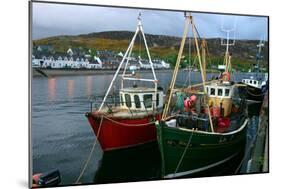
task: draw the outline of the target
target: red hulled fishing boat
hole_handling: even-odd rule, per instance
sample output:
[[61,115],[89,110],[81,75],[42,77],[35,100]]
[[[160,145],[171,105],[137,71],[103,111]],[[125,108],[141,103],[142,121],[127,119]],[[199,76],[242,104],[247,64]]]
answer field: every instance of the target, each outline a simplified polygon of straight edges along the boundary
[[[97,110],[91,111],[86,113],[89,122],[94,131],[97,138],[103,150],[107,151],[132,147],[154,141],[157,139],[156,134],[155,121],[160,119],[163,106],[163,102],[164,94],[162,90],[158,88],[158,82],[154,70],[146,40],[143,30],[140,17],[139,15],[138,20],[137,29],[127,49],[113,78],[100,106]],[[134,66],[130,66],[131,54],[136,38],[139,33],[144,43],[151,70],[152,79],[142,78],[141,79],[140,74],[134,73],[138,70],[133,70],[131,74],[126,73],[128,67],[132,68]],[[118,97],[119,101],[118,105],[110,105],[107,103],[107,99],[112,87],[118,76],[121,76],[121,85]],[[152,87],[138,86],[140,81],[143,82],[151,83]],[[125,86],[124,80],[126,84],[131,83],[131,86]],[[120,74],[119,73],[122,67],[124,72]]]

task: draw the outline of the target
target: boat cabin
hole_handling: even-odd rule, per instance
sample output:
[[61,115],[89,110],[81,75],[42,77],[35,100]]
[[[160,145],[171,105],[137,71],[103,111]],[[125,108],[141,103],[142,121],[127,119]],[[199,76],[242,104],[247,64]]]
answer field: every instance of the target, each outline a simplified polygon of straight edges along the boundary
[[209,100],[208,99],[209,106],[211,110],[215,110],[215,109],[219,110],[220,114],[225,117],[229,115],[231,113],[232,105],[232,100],[231,98],[233,94],[234,90],[234,86],[229,83],[230,82],[226,83],[222,82],[224,83],[211,83],[213,84],[206,85],[206,89]]
[[120,90],[120,106],[123,110],[124,109],[139,111],[149,111],[153,110],[153,99],[156,99],[156,103],[156,108],[159,109],[163,108],[164,98],[164,94],[162,90],[158,90],[156,94],[156,98],[155,97],[155,89],[153,88],[138,87],[136,88],[124,88]]
[[253,79],[243,79],[242,82],[243,83],[250,86],[257,88],[260,88],[261,86],[261,82],[257,80]]

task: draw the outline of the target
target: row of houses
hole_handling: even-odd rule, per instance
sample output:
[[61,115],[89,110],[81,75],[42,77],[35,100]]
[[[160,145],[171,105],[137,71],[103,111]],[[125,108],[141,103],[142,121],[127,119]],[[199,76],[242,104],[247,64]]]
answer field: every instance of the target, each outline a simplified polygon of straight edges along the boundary
[[33,54],[32,59],[32,67],[43,68],[64,68],[79,69],[83,68],[88,69],[102,69],[102,61],[99,59],[100,58],[95,56],[93,61],[90,62],[87,58],[81,58],[77,57],[77,58],[70,57],[66,57],[66,56],[63,58],[60,56],[56,58],[52,57],[54,56],[46,57],[44,56],[40,58],[36,58]]
[[[114,57],[106,58],[101,58],[97,56],[95,56],[92,58],[83,57],[63,56],[65,57],[59,56],[56,57],[52,56],[48,56],[50,57],[43,56],[39,58],[33,55],[32,58],[32,67],[45,68],[61,68],[82,69],[80,68],[87,69],[117,69],[122,58],[123,54],[120,52],[117,57],[113,58]],[[133,66],[137,68],[138,69],[150,69],[150,65],[149,61],[145,59],[141,59],[140,57],[134,58],[136,57],[130,57],[130,59],[124,61],[129,61],[129,65],[127,66]],[[165,61],[158,59],[154,59],[156,60],[152,60],[153,64],[154,69],[170,69],[170,64],[165,62]]]
[[[170,64],[165,62],[164,60],[155,60],[151,61],[153,62],[153,67],[156,69],[170,69]],[[150,65],[149,61],[145,60],[139,60],[138,62],[140,66],[140,68],[145,69],[150,69]]]

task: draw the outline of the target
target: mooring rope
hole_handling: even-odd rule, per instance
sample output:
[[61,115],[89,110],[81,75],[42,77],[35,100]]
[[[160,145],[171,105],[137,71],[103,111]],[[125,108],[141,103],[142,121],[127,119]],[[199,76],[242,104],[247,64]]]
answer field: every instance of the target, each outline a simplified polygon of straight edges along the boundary
[[184,151],[178,164],[174,173],[174,177],[177,172],[182,162],[183,158],[184,157],[187,150],[191,142],[192,137],[194,132],[194,129],[192,129],[192,132],[189,138],[188,144],[186,146]]
[[78,184],[86,169],[90,161],[95,148],[96,144],[97,143],[101,128],[103,120],[103,115],[102,118],[101,117],[99,128],[96,136],[96,140],[94,142],[91,150],[86,162],[85,163],[81,172],[80,173],[80,174],[77,179],[76,178],[75,184]]

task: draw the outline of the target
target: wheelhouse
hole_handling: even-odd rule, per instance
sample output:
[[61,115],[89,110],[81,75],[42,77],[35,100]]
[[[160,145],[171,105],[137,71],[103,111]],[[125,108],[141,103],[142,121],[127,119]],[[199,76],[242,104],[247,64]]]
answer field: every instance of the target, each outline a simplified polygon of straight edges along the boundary
[[120,90],[120,106],[122,109],[126,109],[140,111],[149,111],[153,110],[153,99],[156,99],[156,107],[157,109],[161,109],[163,108],[164,98],[164,94],[162,90],[158,90],[156,93],[156,98],[155,95],[155,89],[153,88],[146,88],[140,87],[138,88],[124,88]]
[[243,83],[247,85],[254,86],[252,87],[260,88],[261,84],[261,82],[257,80],[253,79],[243,79],[242,82]]
[[229,86],[227,85],[220,85],[214,84],[216,85],[212,84],[214,85],[206,85],[207,94],[209,97],[224,98],[231,98],[233,92],[233,88],[230,84]]
[[234,85],[232,85],[229,83],[213,83],[209,85],[206,85],[206,89],[208,98],[208,102],[210,109],[220,109],[221,113],[223,116],[227,116],[231,113],[232,105],[232,98],[234,90]]

